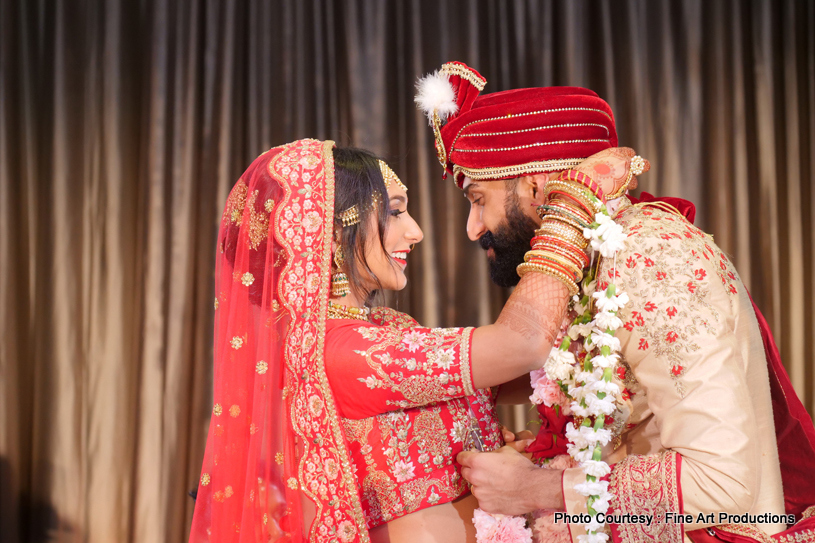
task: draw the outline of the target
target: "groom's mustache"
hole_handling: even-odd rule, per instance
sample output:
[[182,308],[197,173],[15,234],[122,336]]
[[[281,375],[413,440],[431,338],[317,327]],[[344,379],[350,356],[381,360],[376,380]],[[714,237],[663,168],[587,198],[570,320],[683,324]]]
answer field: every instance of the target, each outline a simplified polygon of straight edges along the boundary
[[487,250],[490,248],[494,248],[495,244],[495,239],[493,235],[490,231],[486,231],[479,239],[479,243],[482,249]]

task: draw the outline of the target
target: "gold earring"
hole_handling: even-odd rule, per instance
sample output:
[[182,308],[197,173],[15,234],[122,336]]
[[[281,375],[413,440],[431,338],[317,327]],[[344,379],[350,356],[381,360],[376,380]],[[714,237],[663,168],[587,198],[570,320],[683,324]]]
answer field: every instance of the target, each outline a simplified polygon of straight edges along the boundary
[[350,283],[348,277],[341,269],[341,267],[344,262],[344,255],[341,246],[338,247],[335,253],[334,262],[336,264],[337,270],[331,277],[331,292],[333,297],[345,297],[350,291]]

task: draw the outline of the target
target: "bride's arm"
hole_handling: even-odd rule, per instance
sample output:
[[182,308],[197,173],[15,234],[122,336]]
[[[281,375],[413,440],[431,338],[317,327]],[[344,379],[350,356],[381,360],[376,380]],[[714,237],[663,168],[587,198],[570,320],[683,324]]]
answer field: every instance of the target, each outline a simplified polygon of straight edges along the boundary
[[541,367],[547,358],[565,316],[569,295],[567,286],[557,279],[540,273],[527,273],[521,279],[494,324],[480,327],[473,332],[471,355],[471,369],[474,388],[485,388],[501,384]]

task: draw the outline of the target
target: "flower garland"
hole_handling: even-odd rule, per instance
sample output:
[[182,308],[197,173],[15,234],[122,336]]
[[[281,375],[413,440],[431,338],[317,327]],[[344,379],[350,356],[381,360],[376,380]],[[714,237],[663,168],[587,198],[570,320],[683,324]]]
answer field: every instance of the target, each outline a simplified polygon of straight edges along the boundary
[[[604,531],[605,524],[597,522],[597,514],[607,512],[612,495],[608,490],[608,482],[600,480],[611,471],[609,465],[602,460],[602,447],[611,440],[611,415],[617,409],[621,388],[613,381],[621,347],[615,332],[623,323],[617,315],[629,300],[625,293],[617,293],[615,284],[611,283],[603,290],[597,291],[596,274],[600,256],[613,259],[624,244],[626,237],[621,226],[613,221],[606,206],[592,195],[600,209],[591,225],[583,230],[584,237],[590,241],[592,264],[581,284],[581,295],[574,295],[572,309],[577,315],[565,331],[559,345],[554,346],[543,368],[530,374],[534,391],[530,399],[533,403],[553,408],[556,416],[574,416],[577,423],[569,422],[565,431],[567,455],[558,455],[545,461],[543,468],[563,469],[577,465],[585,471],[586,481],[575,486],[576,490],[587,498],[587,509],[592,519],[585,527],[587,535],[578,536],[580,543],[605,543],[609,537]],[[474,519],[477,543],[532,543],[532,530],[526,527],[524,518],[504,515],[492,515],[476,509]],[[554,525],[550,518],[555,512],[544,511],[533,522],[536,540],[549,542],[570,540],[566,524]]]
[[568,327],[559,345],[553,348],[542,370],[532,372],[531,376],[534,393],[529,400],[575,417],[575,421],[566,425],[567,453],[586,473],[586,481],[575,486],[575,490],[587,498],[587,510],[592,519],[585,527],[587,535],[579,536],[580,543],[605,543],[609,536],[604,532],[605,524],[597,522],[597,514],[607,512],[612,495],[608,490],[608,482],[600,480],[610,472],[610,466],[602,460],[602,449],[613,437],[608,427],[614,421],[610,418],[618,407],[617,400],[622,390],[614,380],[621,345],[614,333],[623,323],[617,315],[629,300],[625,293],[619,293],[612,282],[604,290],[597,290],[596,274],[599,264],[597,253],[604,258],[614,258],[623,245],[626,237],[621,226],[614,222],[605,205],[600,204],[600,211],[595,216],[595,222],[583,231],[584,237],[590,241],[592,264],[581,285],[582,296],[575,295],[572,308],[577,315]]

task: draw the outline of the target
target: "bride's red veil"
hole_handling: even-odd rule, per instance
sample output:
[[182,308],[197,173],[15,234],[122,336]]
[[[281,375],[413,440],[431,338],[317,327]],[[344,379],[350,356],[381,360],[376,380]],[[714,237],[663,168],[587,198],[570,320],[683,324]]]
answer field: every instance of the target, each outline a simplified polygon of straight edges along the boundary
[[214,355],[214,404],[191,533],[190,542],[367,541],[368,536],[348,452],[325,373],[323,352],[329,287],[334,195],[333,142],[303,140],[271,149],[256,159],[241,177],[228,196],[219,231],[216,276]]

